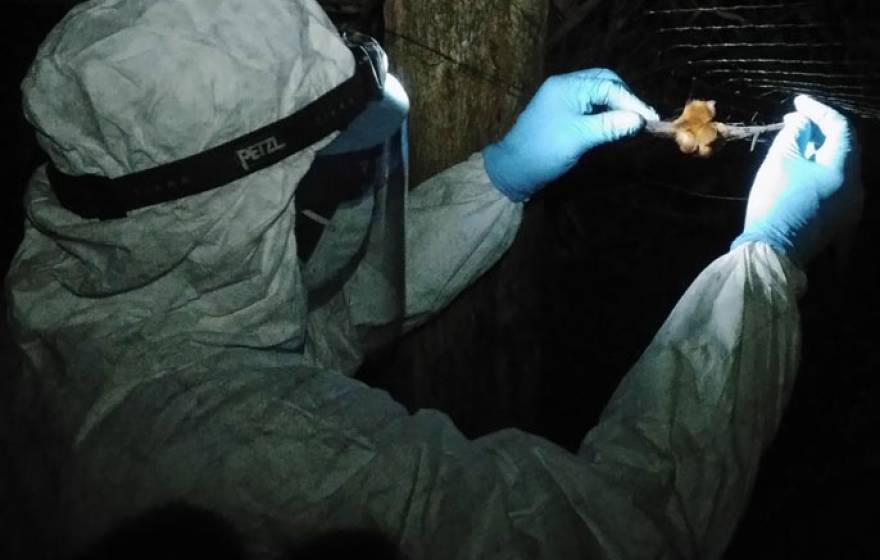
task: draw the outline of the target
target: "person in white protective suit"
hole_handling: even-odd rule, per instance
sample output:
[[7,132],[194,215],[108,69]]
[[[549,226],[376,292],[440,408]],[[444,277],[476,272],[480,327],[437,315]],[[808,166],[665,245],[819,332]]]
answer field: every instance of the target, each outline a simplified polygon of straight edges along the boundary
[[798,98],[753,184],[743,235],[693,282],[575,453],[513,428],[468,441],[441,411],[408,412],[385,393],[351,378],[367,349],[430,317],[497,261],[515,238],[525,199],[564,172],[590,147],[636,133],[654,114],[609,70],[589,70],[548,78],[505,138],[406,193],[404,119],[408,104],[400,84],[386,75],[377,45],[356,36],[344,41],[314,0],[94,0],[75,7],[47,37],[23,83],[24,109],[51,161],[36,171],[25,194],[26,233],[6,279],[10,326],[22,357],[22,372],[4,372],[15,393],[16,439],[10,443],[46,546],[60,555],[79,550],[119,521],[165,503],[183,502],[220,513],[236,526],[253,557],[274,557],[284,543],[337,529],[367,529],[385,533],[411,558],[719,558],[747,502],[762,452],[773,437],[795,378],[800,342],[797,299],[804,286],[803,266],[837,231],[857,218],[861,196],[854,142],[845,118],[809,97]]

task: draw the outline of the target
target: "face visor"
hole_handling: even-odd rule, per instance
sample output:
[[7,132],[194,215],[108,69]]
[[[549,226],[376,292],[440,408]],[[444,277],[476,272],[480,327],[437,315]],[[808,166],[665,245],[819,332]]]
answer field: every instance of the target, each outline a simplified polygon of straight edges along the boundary
[[[342,289],[344,284],[363,283],[369,297],[351,298],[350,306],[366,305],[364,299],[377,304],[377,308],[363,316],[383,317],[382,323],[402,313],[404,245],[404,214],[407,185],[406,139],[405,120],[408,109],[408,99],[397,79],[388,74],[381,98],[370,103],[334,141],[319,151],[309,170],[298,185],[295,194],[297,251],[303,265],[303,278],[310,295],[310,306],[319,306]],[[379,307],[390,311],[378,312]]]

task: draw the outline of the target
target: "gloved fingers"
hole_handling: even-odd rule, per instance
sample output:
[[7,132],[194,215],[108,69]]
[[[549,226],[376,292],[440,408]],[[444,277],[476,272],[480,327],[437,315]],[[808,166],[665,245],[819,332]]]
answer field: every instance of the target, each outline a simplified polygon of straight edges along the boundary
[[581,102],[585,105],[603,105],[612,110],[629,111],[637,114],[648,121],[656,121],[660,119],[655,111],[630,92],[623,82],[608,80],[593,79],[585,81],[581,93],[583,97]]
[[576,71],[565,75],[565,76],[573,79],[580,80],[596,79],[597,80],[609,80],[623,83],[622,78],[615,72],[609,69],[603,68],[593,68]]
[[613,110],[583,117],[584,138],[595,144],[600,144],[615,141],[635,134],[644,126],[645,120],[640,114],[631,111],[621,110]]
[[771,159],[791,157],[804,157],[803,148],[805,136],[809,134],[811,126],[810,120],[804,114],[797,112],[784,115],[784,127],[775,137],[768,152],[767,159]]
[[806,95],[798,95],[794,101],[796,109],[816,124],[825,137],[823,144],[819,147],[815,154],[815,161],[823,165],[836,166],[842,169],[846,157],[852,147],[852,133],[846,118],[834,109]]

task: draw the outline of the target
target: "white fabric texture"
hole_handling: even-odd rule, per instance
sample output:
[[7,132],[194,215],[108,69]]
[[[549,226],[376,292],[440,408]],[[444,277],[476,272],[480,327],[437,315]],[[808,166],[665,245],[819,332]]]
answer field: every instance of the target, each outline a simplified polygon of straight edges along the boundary
[[[534,435],[510,429],[469,442],[441,412],[427,410],[411,415],[386,394],[348,377],[362,360],[361,330],[374,325],[358,301],[369,296],[368,275],[357,274],[323,307],[308,313],[292,226],[295,186],[323,141],[286,161],[216,191],[135,212],[124,221],[84,221],[59,206],[40,169],[26,191],[27,232],[6,279],[10,325],[25,362],[15,383],[18,438],[13,445],[50,551],[67,553],[105,531],[114,521],[170,500],[183,500],[219,511],[236,523],[254,557],[273,558],[282,542],[337,528],[373,528],[389,534],[413,558],[718,558],[745,504],[762,451],[774,434],[795,374],[800,341],[796,300],[803,274],[764,244],[746,244],[717,260],[695,281],[612,399],[601,421],[574,455]],[[112,176],[169,161],[212,146],[292,112],[351,75],[351,60],[328,20],[313,1],[176,0],[104,1],[81,4],[48,36],[24,85],[27,113],[56,164],[69,173],[95,172]],[[411,191],[407,219],[407,321],[410,326],[426,320],[493,264],[512,242],[522,211],[490,185],[478,154]]]

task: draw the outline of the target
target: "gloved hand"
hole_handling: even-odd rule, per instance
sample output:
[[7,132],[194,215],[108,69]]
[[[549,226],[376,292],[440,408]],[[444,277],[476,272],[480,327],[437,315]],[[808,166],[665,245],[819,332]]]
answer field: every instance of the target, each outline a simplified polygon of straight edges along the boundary
[[[494,185],[513,201],[520,201],[526,199],[545,184],[559,177],[569,170],[585,152],[596,146],[634,134],[643,127],[645,120],[659,120],[656,112],[630,93],[621,78],[612,71],[604,69],[590,69],[551,77],[545,81],[506,136],[498,143],[487,146],[483,151],[485,169]],[[594,113],[600,107],[604,112]]]
[[860,217],[863,200],[863,191],[860,179],[860,165],[855,138],[847,120],[835,110],[805,95],[799,95],[794,101],[796,112],[786,115],[784,128],[777,134],[757,174],[749,195],[744,231],[733,241],[732,248],[749,241],[764,241],[802,267],[840,231],[855,224]]

